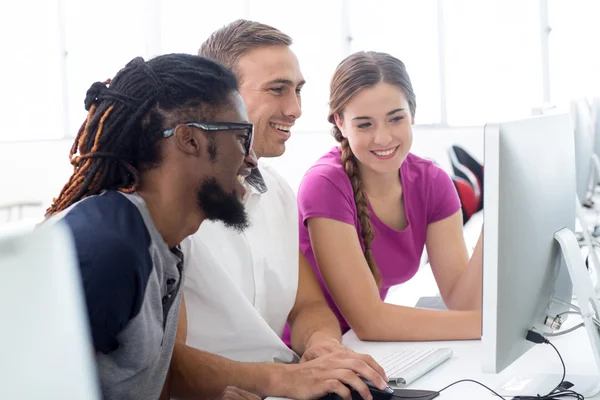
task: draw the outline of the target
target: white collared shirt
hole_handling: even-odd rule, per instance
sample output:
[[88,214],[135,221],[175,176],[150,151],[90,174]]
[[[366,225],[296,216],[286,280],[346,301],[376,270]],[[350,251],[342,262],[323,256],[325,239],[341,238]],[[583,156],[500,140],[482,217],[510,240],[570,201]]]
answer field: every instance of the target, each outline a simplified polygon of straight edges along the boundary
[[205,221],[197,233],[191,237],[184,291],[188,324],[187,345],[238,361],[251,362],[292,362],[297,356],[282,342],[281,337],[289,314],[294,305],[298,286],[298,219],[296,197],[283,178],[260,160],[259,169],[268,188],[267,192],[261,194],[250,185],[246,185],[248,191],[245,200],[251,226],[242,233],[226,227],[220,222]]

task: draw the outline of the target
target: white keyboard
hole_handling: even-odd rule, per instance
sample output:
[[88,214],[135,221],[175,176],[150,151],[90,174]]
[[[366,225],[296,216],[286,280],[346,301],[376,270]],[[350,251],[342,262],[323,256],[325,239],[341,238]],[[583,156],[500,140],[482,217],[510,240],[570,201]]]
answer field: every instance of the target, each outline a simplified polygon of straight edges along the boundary
[[399,387],[404,387],[408,385],[453,356],[453,350],[448,348],[427,348],[425,349],[405,350],[393,352],[378,360],[379,364],[383,367],[390,382],[395,384]]

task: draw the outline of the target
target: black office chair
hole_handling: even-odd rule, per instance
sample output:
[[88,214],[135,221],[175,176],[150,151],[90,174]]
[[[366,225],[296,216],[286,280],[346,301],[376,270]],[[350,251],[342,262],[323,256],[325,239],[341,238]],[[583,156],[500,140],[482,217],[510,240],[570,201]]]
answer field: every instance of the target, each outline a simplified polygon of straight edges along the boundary
[[457,145],[452,145],[448,151],[454,174],[456,176],[469,182],[475,191],[476,196],[479,198],[480,202],[477,207],[477,211],[483,210],[483,188],[484,180],[483,165],[481,164],[465,150],[461,147]]
[[478,210],[480,202],[480,196],[477,195],[473,187],[469,181],[457,176],[452,176],[451,178],[454,184],[458,194],[461,205],[462,214],[463,218],[463,227],[467,222]]

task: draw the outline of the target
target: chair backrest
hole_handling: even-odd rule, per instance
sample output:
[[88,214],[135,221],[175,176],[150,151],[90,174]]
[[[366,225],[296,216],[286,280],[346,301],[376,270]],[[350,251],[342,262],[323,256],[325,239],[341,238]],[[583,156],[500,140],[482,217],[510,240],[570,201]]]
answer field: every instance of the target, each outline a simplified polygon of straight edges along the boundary
[[452,179],[458,194],[461,205],[462,212],[463,216],[463,225],[470,219],[473,214],[477,212],[479,207],[480,201],[480,196],[476,194],[474,189],[470,182],[463,178],[456,176],[452,176]]
[[[461,158],[465,158],[465,154],[468,155],[468,153],[457,146],[451,146],[448,151],[454,175],[469,182],[475,193],[475,196],[481,201],[477,206],[477,212],[483,207],[483,166],[476,173],[481,174],[481,178],[466,165],[461,160]],[[475,169],[479,168],[473,167]]]
[[470,170],[476,177],[478,181],[481,190],[483,193],[483,186],[484,178],[483,165],[479,162],[469,153],[463,148],[457,145],[450,146],[454,152],[458,161],[464,166]]

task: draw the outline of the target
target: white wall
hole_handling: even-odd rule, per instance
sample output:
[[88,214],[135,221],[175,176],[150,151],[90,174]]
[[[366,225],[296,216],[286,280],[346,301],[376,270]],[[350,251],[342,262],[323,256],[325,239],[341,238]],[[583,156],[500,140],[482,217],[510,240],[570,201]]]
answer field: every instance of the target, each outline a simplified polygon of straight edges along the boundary
[[[42,218],[45,210],[50,204],[53,197],[57,196],[72,172],[68,154],[73,140],[56,140],[50,141],[0,143],[0,205],[10,202],[24,200],[35,200],[43,202],[42,208],[26,210],[24,217],[29,218]],[[414,130],[413,152],[423,157],[433,158],[448,171],[450,167],[447,150],[450,145],[456,143],[462,145],[478,159],[483,160],[483,128],[456,128],[448,129],[417,127]],[[276,166],[280,172],[288,181],[295,191],[305,171],[323,154],[337,144],[328,132],[295,132],[289,140],[286,153],[280,158],[266,160],[271,164]],[[6,215],[0,214],[0,225],[4,220]]]
[[[478,160],[483,161],[483,127],[475,128],[450,128],[446,129],[436,128],[416,127],[413,131],[414,138],[412,152],[422,157],[433,159],[447,171],[450,171],[450,163],[447,153],[448,148],[453,144],[460,144]],[[279,172],[286,178],[294,190],[296,190],[306,170],[322,155],[338,144],[328,132],[306,132],[293,135],[287,145],[286,153],[282,157],[275,159],[268,159],[267,162],[277,167]]]
[[[57,196],[69,177],[72,171],[68,156],[72,141],[61,140],[53,141],[20,142],[10,143],[0,143],[0,205],[11,202],[25,200],[42,201],[44,205],[43,209],[27,209],[24,216],[42,218],[45,210],[50,204],[53,197]],[[0,225],[5,219],[5,215],[0,213]]]

